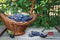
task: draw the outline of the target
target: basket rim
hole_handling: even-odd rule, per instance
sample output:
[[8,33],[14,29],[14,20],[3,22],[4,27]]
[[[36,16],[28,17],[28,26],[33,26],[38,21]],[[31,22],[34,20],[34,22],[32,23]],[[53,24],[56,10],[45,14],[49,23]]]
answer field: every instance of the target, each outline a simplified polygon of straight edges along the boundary
[[11,23],[12,24],[23,25],[27,25],[34,21],[36,18],[36,16],[33,12],[33,15],[30,15],[33,17],[32,20],[31,20],[24,22],[17,22],[13,20],[12,20],[6,16],[6,21]]

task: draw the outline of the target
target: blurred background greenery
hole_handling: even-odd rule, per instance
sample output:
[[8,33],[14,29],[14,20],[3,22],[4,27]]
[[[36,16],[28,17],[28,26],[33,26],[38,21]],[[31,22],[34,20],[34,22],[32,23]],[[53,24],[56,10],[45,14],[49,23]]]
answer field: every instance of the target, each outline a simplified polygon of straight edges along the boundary
[[[36,0],[35,2],[34,13],[37,14],[37,18],[35,22],[30,25],[30,26],[35,27],[43,27],[47,28],[54,27],[60,25],[60,0]],[[0,0],[0,9],[2,9],[3,10],[5,14],[10,14],[8,15],[13,14],[20,12],[29,12],[31,7],[31,0]],[[2,21],[0,19],[0,25],[3,25]]]

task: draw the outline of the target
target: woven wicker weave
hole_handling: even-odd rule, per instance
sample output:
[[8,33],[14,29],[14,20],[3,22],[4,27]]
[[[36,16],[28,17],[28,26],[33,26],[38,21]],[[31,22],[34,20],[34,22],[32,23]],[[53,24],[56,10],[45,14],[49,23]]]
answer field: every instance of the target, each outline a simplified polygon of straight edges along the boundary
[[32,20],[25,22],[17,22],[10,19],[5,15],[1,13],[0,12],[0,16],[5,25],[7,29],[12,31],[14,35],[23,35],[25,32],[25,30],[28,26],[30,24],[36,19],[36,16],[33,12],[34,5],[34,1],[32,1],[32,6],[30,12],[31,17],[33,17]]

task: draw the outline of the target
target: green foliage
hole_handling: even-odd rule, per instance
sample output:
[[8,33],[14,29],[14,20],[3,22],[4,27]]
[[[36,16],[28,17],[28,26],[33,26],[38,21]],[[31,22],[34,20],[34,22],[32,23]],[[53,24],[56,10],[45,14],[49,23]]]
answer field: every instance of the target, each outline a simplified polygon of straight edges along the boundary
[[[34,10],[35,13],[39,15],[34,23],[30,24],[36,26],[37,27],[41,27],[39,26],[50,28],[48,27],[53,27],[57,25],[60,25],[59,21],[60,19],[60,17],[54,16],[56,17],[52,16],[49,16],[49,12],[50,8],[53,8],[53,4],[54,5],[59,3],[59,0],[36,0],[35,4],[33,5],[35,5]],[[31,1],[29,0],[18,0],[11,2],[9,0],[10,3],[6,4],[6,7],[2,6],[2,9],[6,12],[9,10],[12,14],[15,13],[17,13],[19,9],[21,12],[29,12],[31,7]],[[7,1],[7,2],[8,2],[8,1]]]

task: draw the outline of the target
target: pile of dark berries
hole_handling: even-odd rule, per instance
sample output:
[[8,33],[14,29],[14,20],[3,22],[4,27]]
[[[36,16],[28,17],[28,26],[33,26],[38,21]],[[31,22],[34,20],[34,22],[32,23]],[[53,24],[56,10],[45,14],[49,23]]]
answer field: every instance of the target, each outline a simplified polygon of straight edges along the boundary
[[15,14],[12,16],[13,15],[7,17],[17,22],[25,22],[33,19],[30,17],[30,15],[19,14]]

